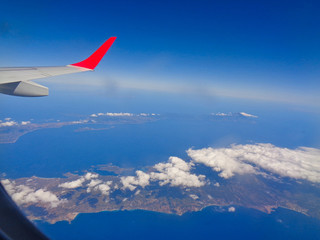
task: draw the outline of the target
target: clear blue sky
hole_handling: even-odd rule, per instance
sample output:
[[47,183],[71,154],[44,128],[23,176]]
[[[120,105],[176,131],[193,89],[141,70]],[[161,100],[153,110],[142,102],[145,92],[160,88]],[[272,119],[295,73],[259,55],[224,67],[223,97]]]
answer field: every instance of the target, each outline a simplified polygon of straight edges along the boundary
[[[124,87],[129,86],[146,90],[179,91],[189,92],[198,87],[202,90],[210,89],[209,94],[216,93],[223,96],[286,102],[295,104],[320,106],[320,16],[319,11],[320,5],[319,1],[157,1],[76,1],[43,0],[39,1],[5,1],[1,3],[0,16],[0,66],[64,65],[76,62],[86,57],[110,36],[118,36],[115,44],[92,77],[102,79],[106,76]],[[90,75],[76,76],[87,79]],[[66,78],[61,79],[67,82]]]

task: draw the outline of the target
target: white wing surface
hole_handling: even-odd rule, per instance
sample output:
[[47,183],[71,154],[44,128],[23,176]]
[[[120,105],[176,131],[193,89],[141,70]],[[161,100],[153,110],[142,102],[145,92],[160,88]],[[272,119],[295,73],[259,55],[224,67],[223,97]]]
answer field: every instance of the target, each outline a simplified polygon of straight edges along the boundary
[[98,49],[88,58],[82,61],[77,63],[64,66],[48,67],[12,67],[0,68],[0,93],[18,96],[25,96],[29,97],[46,96],[48,95],[48,88],[44,86],[38,84],[31,81],[32,80],[54,76],[88,71],[93,71],[108,50],[116,39],[116,37],[111,37]]

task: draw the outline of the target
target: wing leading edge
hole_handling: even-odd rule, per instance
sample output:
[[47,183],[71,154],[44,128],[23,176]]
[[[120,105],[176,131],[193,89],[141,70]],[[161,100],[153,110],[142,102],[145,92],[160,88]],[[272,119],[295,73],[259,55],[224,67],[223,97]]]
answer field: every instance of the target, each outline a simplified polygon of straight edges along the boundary
[[0,68],[0,93],[11,95],[20,96],[34,97],[41,96],[48,96],[48,88],[33,82],[29,80],[31,80],[55,76],[88,71],[93,71],[98,64],[116,39],[116,37],[111,37],[102,45],[88,58],[80,62],[64,66],[50,67],[22,67]]

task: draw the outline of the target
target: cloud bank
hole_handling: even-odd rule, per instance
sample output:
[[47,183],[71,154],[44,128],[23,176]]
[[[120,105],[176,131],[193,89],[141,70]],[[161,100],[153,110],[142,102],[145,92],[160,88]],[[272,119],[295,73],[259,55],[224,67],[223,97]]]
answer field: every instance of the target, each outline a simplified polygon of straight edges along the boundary
[[81,187],[87,187],[87,191],[88,193],[93,192],[99,192],[104,195],[109,195],[109,194],[111,190],[112,181],[103,182],[102,180],[98,179],[99,175],[99,174],[89,172],[84,175],[73,181],[67,182],[62,183],[58,185],[58,187],[70,189],[73,189]]
[[219,172],[219,176],[226,179],[238,174],[260,174],[264,171],[270,172],[278,175],[282,177],[289,177],[295,179],[307,180],[311,182],[320,183],[320,149],[303,147],[295,149],[290,149],[277,147],[271,144],[251,144],[246,145],[233,145],[229,148],[206,148],[197,150],[189,149],[187,152],[188,154],[194,162],[203,164],[213,169],[214,171]]
[[137,186],[141,186],[143,188],[151,183],[149,182],[150,178],[150,175],[141,171],[136,171],[136,177],[130,176],[125,177],[121,177],[121,182],[123,185],[123,189],[129,188],[131,191],[135,190]]
[[211,113],[212,116],[225,117],[235,117],[240,116],[250,118],[258,118],[258,116],[243,112],[235,113],[230,113],[232,112],[227,113],[223,113],[219,112],[217,113]]
[[157,116],[160,114],[150,113],[142,113],[138,114],[128,113],[127,112],[123,113],[122,112],[118,113],[112,113],[109,112],[105,113],[94,113],[89,116],[95,118],[100,116],[117,117],[125,117],[142,116],[144,117],[149,116]]
[[89,116],[94,117],[102,116],[117,117],[130,117],[134,115],[131,113],[112,113],[106,112],[108,113],[102,113],[92,114]]
[[205,176],[203,175],[197,175],[189,173],[193,165],[192,163],[188,163],[181,159],[177,157],[170,157],[167,163],[160,163],[155,165],[154,168],[157,171],[150,174],[152,180],[156,180],[160,181],[160,186],[167,184],[172,186],[195,187],[200,187],[205,184],[204,180]]
[[113,181],[102,182],[101,180],[97,179],[92,179],[88,185],[87,183],[87,192],[89,193],[93,191],[99,192],[104,195],[109,195],[110,193],[112,182]]
[[99,178],[97,177],[100,175],[92,173],[89,172],[74,181],[69,182],[65,182],[58,185],[58,187],[72,189],[80,187],[82,187],[84,182],[95,178]]
[[188,163],[181,159],[177,157],[170,157],[167,163],[159,163],[153,166],[151,172],[147,173],[140,171],[136,171],[136,176],[121,177],[121,182],[123,185],[122,189],[128,189],[132,191],[136,189],[137,185],[143,188],[150,184],[150,182],[158,182],[161,187],[167,184],[171,186],[190,187],[201,187],[206,183],[204,182],[205,176],[203,175],[198,175],[190,173],[193,163]]
[[19,126],[23,126],[27,125],[31,123],[30,121],[21,121],[20,123],[11,119],[12,118],[5,118],[4,120],[0,120],[0,127],[6,127]]
[[65,201],[67,201],[65,199],[59,200],[59,199],[56,195],[51,192],[44,189],[38,189],[36,190],[29,187],[25,185],[15,185],[15,182],[7,179],[1,181],[6,190],[11,196],[14,201],[19,205],[23,204],[32,203],[41,203],[50,204],[51,207],[54,208]]
[[9,127],[18,125],[18,123],[14,121],[6,121],[4,122],[0,122],[0,127]]

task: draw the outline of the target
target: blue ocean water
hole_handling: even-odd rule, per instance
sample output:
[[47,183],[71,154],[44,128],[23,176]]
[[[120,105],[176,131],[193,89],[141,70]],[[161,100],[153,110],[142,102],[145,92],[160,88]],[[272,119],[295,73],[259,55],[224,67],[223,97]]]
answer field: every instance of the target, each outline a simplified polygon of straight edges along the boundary
[[[187,159],[185,151],[190,148],[219,147],[226,147],[232,144],[270,143],[280,147],[296,148],[300,146],[320,147],[320,139],[319,116],[308,112],[298,111],[285,107],[255,103],[228,101],[223,103],[200,101],[193,99],[173,98],[151,95],[140,97],[129,95],[123,100],[100,97],[90,98],[72,94],[67,97],[49,97],[40,102],[32,99],[13,98],[7,105],[2,102],[0,118],[12,117],[18,120],[45,120],[50,118],[64,120],[77,120],[92,113],[101,112],[131,112],[136,113],[145,112],[149,113],[153,112],[168,116],[165,120],[134,125],[118,125],[109,130],[76,132],[74,130],[82,126],[71,126],[54,129],[44,129],[23,135],[15,144],[0,144],[0,170],[10,178],[37,176],[44,177],[61,177],[68,172],[79,172],[87,170],[93,165],[110,163],[122,167],[142,168],[167,160],[171,155]],[[191,239],[320,239],[319,221],[288,210],[281,209],[270,215],[253,210],[238,208],[235,213],[219,212],[209,207],[200,212],[186,214],[180,217],[172,215],[143,211],[106,212],[91,214],[80,214],[72,223],[60,222],[53,225],[37,221],[38,226],[53,239]],[[242,111],[260,116],[253,121],[211,121],[204,117],[213,112],[240,112]]]
[[59,222],[55,224],[50,224],[38,221],[36,224],[40,229],[52,239],[75,239],[79,240],[84,239],[188,239],[269,239],[278,240],[288,239],[292,240],[309,239],[317,240],[320,236],[320,221],[285,209],[280,209],[269,215],[255,210],[237,207],[235,212],[219,212],[213,207],[208,207],[199,212],[189,213],[179,216],[139,210],[131,211],[125,211],[105,212],[90,214],[81,214],[77,216],[75,220],[70,223],[66,222]]
[[94,165],[111,163],[121,167],[141,168],[165,161],[171,156],[176,156],[187,159],[186,150],[190,148],[219,147],[226,147],[233,144],[271,143],[280,147],[295,148],[301,146],[314,147],[315,138],[319,136],[308,123],[298,120],[293,120],[288,117],[281,121],[266,119],[262,117],[253,120],[243,121],[213,121],[201,115],[197,118],[183,115],[173,116],[168,115],[167,119],[141,124],[115,125],[115,127],[107,130],[75,132],[80,126],[70,126],[54,129],[44,129],[35,131],[22,136],[15,144],[4,144],[0,145],[1,160],[0,165],[1,172],[6,173],[8,177],[12,178],[36,176],[45,177],[59,177],[68,172],[85,171]]

